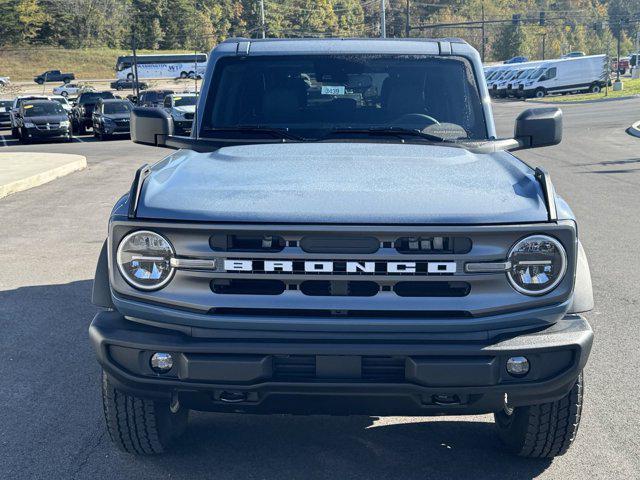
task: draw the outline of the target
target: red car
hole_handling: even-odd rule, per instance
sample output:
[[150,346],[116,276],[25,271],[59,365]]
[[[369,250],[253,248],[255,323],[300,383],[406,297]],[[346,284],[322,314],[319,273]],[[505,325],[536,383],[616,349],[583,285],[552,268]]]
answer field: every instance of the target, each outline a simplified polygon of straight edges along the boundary
[[611,67],[612,71],[618,71],[623,76],[630,67],[629,58],[620,58],[620,62],[618,67],[617,63],[617,59],[613,59]]

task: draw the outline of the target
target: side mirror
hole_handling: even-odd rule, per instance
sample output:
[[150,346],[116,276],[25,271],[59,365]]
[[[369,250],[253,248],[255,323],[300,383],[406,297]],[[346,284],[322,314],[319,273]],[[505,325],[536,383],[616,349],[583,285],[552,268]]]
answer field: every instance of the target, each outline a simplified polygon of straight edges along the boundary
[[149,107],[137,107],[132,110],[130,117],[130,124],[131,140],[136,143],[147,144],[157,146],[164,146],[167,137],[173,135],[174,131],[174,126],[172,117],[164,109]]
[[562,139],[562,120],[563,116],[562,111],[558,108],[553,107],[549,108],[539,108],[526,110],[517,117],[515,127],[515,138],[519,143],[521,148],[535,148],[556,145],[560,143]]

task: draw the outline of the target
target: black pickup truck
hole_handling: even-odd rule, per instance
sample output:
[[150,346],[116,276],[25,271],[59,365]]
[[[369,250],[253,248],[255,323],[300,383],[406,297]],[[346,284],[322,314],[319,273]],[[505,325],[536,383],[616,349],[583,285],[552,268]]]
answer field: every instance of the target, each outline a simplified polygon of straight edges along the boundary
[[75,79],[74,73],[63,73],[59,70],[49,70],[33,78],[35,82],[42,85],[46,82],[58,82],[67,83]]

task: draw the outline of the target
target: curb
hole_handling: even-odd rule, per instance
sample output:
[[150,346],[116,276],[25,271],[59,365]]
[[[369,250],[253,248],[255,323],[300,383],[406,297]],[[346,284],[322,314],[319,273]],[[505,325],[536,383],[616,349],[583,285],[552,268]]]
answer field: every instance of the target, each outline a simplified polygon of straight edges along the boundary
[[630,135],[635,137],[640,138],[640,121],[636,122],[626,129],[626,133]]
[[533,103],[538,103],[552,105],[575,104],[581,104],[602,103],[619,101],[632,99],[640,97],[640,95],[636,94],[632,95],[610,98],[606,98],[590,100],[576,100],[564,101],[552,102],[541,100],[529,99],[526,101]]
[[[76,171],[82,170],[87,167],[86,157],[79,155],[56,155],[56,158],[63,157],[68,157],[68,161],[55,167],[32,174],[26,177],[17,179],[4,184],[0,184],[0,199],[12,194],[39,186]],[[0,155],[0,160],[6,156],[10,156],[19,158],[26,154],[14,153],[4,153]],[[47,154],[39,154],[31,153],[25,155],[38,155],[46,158]]]

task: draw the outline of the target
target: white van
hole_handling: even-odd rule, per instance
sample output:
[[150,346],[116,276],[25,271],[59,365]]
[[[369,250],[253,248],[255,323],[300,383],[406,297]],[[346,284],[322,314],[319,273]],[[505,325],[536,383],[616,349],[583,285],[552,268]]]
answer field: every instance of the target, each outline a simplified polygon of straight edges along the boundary
[[505,98],[509,96],[515,96],[515,91],[514,86],[521,82],[542,64],[547,63],[542,61],[522,62],[507,73],[499,80],[493,83],[489,92],[491,96]]
[[598,93],[608,83],[608,66],[605,55],[586,56],[547,61],[541,70],[519,86],[519,96],[541,98],[548,94],[561,93],[589,92]]

